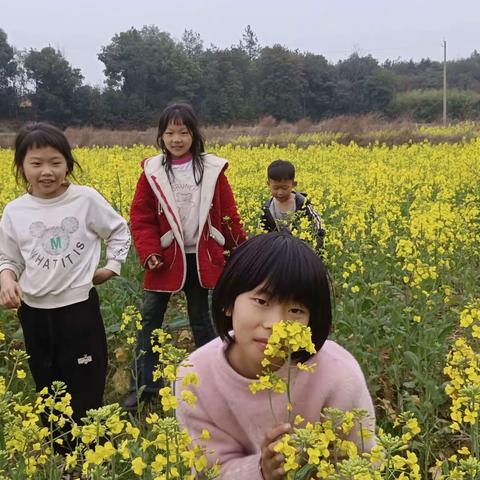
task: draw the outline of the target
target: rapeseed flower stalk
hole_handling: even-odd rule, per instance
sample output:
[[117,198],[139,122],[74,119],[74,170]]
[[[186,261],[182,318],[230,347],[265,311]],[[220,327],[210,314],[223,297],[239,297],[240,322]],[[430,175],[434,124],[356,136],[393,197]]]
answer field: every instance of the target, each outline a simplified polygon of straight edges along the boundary
[[444,374],[450,379],[444,390],[451,399],[450,415],[451,421],[450,428],[459,438],[462,446],[446,460],[437,462],[437,467],[443,471],[442,479],[478,479],[480,475],[480,422],[479,418],[480,408],[480,300],[474,300],[466,305],[460,314],[458,335],[453,344],[448,354]]
[[[161,402],[163,410],[166,414],[174,415],[174,411],[178,406],[178,401],[175,394],[176,382],[180,366],[184,364],[189,354],[186,349],[176,347],[172,342],[172,336],[164,330],[157,329],[152,332],[152,348],[153,352],[158,353],[159,359],[158,363],[153,373],[154,382],[160,378],[162,378],[166,384],[160,391]],[[181,393],[181,397],[184,402],[193,407],[196,401],[196,396],[192,391],[185,389]],[[194,374],[182,379],[184,388],[190,384],[198,385],[198,376]]]
[[[346,412],[337,409],[327,408],[322,413],[320,422],[307,423],[303,428],[295,427],[292,434],[285,435],[274,447],[275,451],[284,455],[285,459],[284,467],[287,480],[312,479],[334,479],[343,480],[360,478],[365,479],[409,479],[420,480],[420,468],[417,455],[409,448],[409,441],[418,433],[418,426],[412,414],[406,414],[400,421],[405,422],[402,435],[387,434],[381,429],[377,430],[377,444],[368,452],[358,448],[357,443],[345,438],[354,428],[362,439],[361,444],[373,434],[361,426],[366,417],[366,412],[361,410]],[[405,436],[406,431],[410,433],[410,437]]]
[[132,305],[127,306],[122,314],[122,318],[120,326],[120,331],[125,332],[126,336],[126,340],[127,344],[131,345],[135,344],[136,340],[136,335],[142,328],[141,322],[142,318],[140,313],[137,308]]
[[[274,448],[276,452],[280,453],[285,457],[284,467],[288,479],[294,479],[311,478],[314,473],[316,478],[328,478],[336,471],[334,466],[343,455],[358,457],[357,448],[354,442],[345,440],[345,436],[349,434],[353,428],[355,420],[361,420],[365,416],[365,412],[344,412],[334,409],[326,409],[322,414],[323,418],[321,422],[309,423],[303,428],[298,427],[304,420],[298,416],[294,419],[296,426],[291,434],[284,435]],[[302,371],[313,372],[316,364],[303,363],[299,362],[295,364],[292,359],[292,354],[301,350],[305,350],[312,354],[317,353],[312,341],[310,328],[298,322],[290,321],[280,321],[273,325],[271,334],[264,351],[265,357],[262,362],[264,369],[260,376],[248,386],[253,394],[263,390],[268,390],[271,409],[277,423],[272,406],[271,393],[287,393],[288,422],[290,423],[293,406],[291,402],[290,388],[292,380],[293,371],[297,369]],[[282,378],[272,367],[278,367],[286,363],[286,378]],[[360,427],[360,435],[365,434]],[[334,461],[330,463],[332,452]],[[341,430],[341,436],[336,435]]]
[[[262,390],[269,390],[270,406],[271,404],[271,392],[280,393],[286,392],[288,401],[287,407],[288,411],[288,422],[290,423],[292,410],[291,395],[290,390],[292,370],[296,367],[300,370],[312,371],[316,365],[306,365],[299,362],[296,366],[292,365],[292,354],[303,349],[312,354],[316,352],[315,347],[311,339],[311,331],[309,327],[298,322],[290,321],[281,321],[274,324],[266,346],[264,351],[265,357],[262,361],[263,373],[258,378],[249,385],[250,391],[254,394]],[[273,370],[269,366],[279,366],[286,362],[287,375],[285,379],[281,377]],[[275,414],[272,408],[272,413],[275,418]]]
[[[420,480],[420,469],[417,456],[409,447],[409,443],[421,430],[415,417],[409,412],[405,412],[397,418],[395,425],[402,428],[402,436],[385,435],[381,429],[378,434],[378,443],[368,452],[365,448],[365,442],[375,434],[365,427],[367,412],[359,409],[345,412],[334,408],[326,408],[320,413],[319,421],[314,423],[308,422],[302,427],[304,420],[299,415],[295,419],[293,432],[283,436],[274,447],[275,452],[283,454],[285,460],[283,465],[287,480],[316,479],[375,479],[400,478]],[[308,327],[297,322],[281,321],[272,327],[272,331],[265,349],[265,358],[262,362],[262,366],[267,369],[249,386],[252,393],[266,389],[270,392],[287,393],[288,399],[288,419],[293,408],[290,401],[289,388],[292,379],[290,373],[295,367],[292,363],[292,353],[304,348],[312,354],[316,351],[311,339],[311,332]],[[286,363],[287,378],[283,379],[275,372],[267,368],[273,365],[278,367],[277,360]],[[299,363],[300,369],[310,371],[314,369],[312,365]],[[359,442],[352,441],[350,436],[354,433],[359,436]]]
[[[12,364],[10,368],[11,374],[9,378],[8,382],[6,386],[6,390],[9,390],[11,385],[15,378],[24,379],[24,370],[21,368],[28,357],[24,350],[14,348],[7,352],[5,357],[8,362]],[[18,373],[20,370],[20,376]]]
[[[138,383],[137,379],[138,371],[138,363],[145,352],[141,351],[137,353],[136,348],[136,344],[138,332],[142,329],[142,317],[140,311],[133,305],[127,305],[122,312],[121,321],[119,331],[123,333],[122,337],[126,341],[116,348],[114,352],[118,362],[124,366],[119,368],[113,378],[115,389],[124,393],[128,390],[128,386],[131,375],[135,386],[135,391],[137,402],[140,406],[137,410],[137,421],[140,422],[140,415],[143,411],[144,405],[141,399],[143,388],[138,388]],[[132,358],[133,367],[127,362]]]
[[[204,430],[197,439],[192,439],[186,430],[182,429],[174,415],[162,417],[152,411],[143,421],[149,428],[140,428],[133,418],[127,420],[127,415],[117,403],[88,411],[81,424],[75,423],[72,417],[71,396],[62,382],[54,382],[50,389],[44,388],[33,403],[26,402],[20,394],[14,394],[7,388],[11,385],[0,375],[0,478],[23,478],[42,480],[57,478],[59,469],[70,474],[70,478],[82,478],[93,480],[108,478],[149,478],[159,480],[179,478],[189,480],[200,478],[211,480],[219,475],[219,466],[207,467],[206,445],[210,437],[208,431]],[[171,377],[170,360],[176,364],[182,362],[187,354],[169,344],[169,333],[157,331],[155,348],[162,360],[166,379]],[[182,383],[186,387],[199,382],[197,374],[192,373],[185,376]],[[12,353],[16,361],[11,363],[16,367],[25,359],[25,353],[19,350]],[[187,395],[184,400],[189,403],[192,399]],[[64,456],[57,452],[62,449]],[[17,476],[11,477],[12,471]]]
[[60,382],[54,382],[50,390],[44,389],[40,392],[34,404],[22,401],[18,395],[9,395],[8,389],[4,391],[4,395],[0,402],[0,408],[2,415],[2,432],[0,442],[6,463],[12,465],[16,465],[16,471],[25,478],[51,478],[58,469],[61,457],[56,453],[56,449],[69,443],[69,426],[72,422],[71,416],[73,412],[70,405],[70,395],[66,392],[65,385]]

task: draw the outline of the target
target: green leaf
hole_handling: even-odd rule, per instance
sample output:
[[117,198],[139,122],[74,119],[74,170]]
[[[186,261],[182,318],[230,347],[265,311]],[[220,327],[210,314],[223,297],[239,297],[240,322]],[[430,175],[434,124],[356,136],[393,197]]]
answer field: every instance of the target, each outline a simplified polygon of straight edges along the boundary
[[412,365],[417,372],[419,370],[419,366],[420,364],[418,356],[413,352],[409,351],[405,351],[404,353],[404,357],[408,364]]
[[294,480],[299,480],[308,479],[309,477],[317,468],[315,465],[307,464],[296,471],[294,478]]

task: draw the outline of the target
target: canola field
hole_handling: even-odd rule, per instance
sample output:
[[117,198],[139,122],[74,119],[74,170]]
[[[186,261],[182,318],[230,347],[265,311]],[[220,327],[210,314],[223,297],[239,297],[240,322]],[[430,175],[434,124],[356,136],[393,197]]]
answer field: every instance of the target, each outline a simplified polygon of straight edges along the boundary
[[[333,338],[353,353],[363,368],[376,407],[379,436],[386,447],[370,460],[370,468],[363,468],[358,456],[342,471],[309,478],[423,478],[480,479],[480,288],[480,139],[451,145],[409,144],[400,146],[314,145],[302,148],[210,146],[209,151],[229,160],[228,175],[248,234],[260,233],[260,207],[267,196],[266,167],[273,159],[285,159],[296,163],[298,190],[306,193],[323,219],[325,230],[325,261],[332,279],[335,299]],[[33,389],[24,357],[19,351],[23,343],[14,312],[0,312],[0,455],[0,478],[62,478],[48,475],[54,457],[51,449],[40,448],[50,436],[36,424]],[[122,441],[94,444],[95,433],[78,434],[85,443],[83,465],[85,478],[111,478],[112,464],[123,465],[122,478],[190,478],[179,474],[165,475],[165,462],[150,451],[153,432],[162,432],[156,412],[128,420],[112,405],[92,420],[94,426],[125,435]],[[132,251],[122,279],[101,287],[111,358],[106,398],[112,403],[120,402],[133,346],[125,327],[136,314],[127,305],[137,305],[141,295],[141,272]],[[76,172],[76,182],[97,188],[126,219],[140,169],[140,160],[156,153],[154,148],[138,146],[130,148],[77,148],[73,153],[83,169]],[[0,150],[0,213],[6,203],[22,193],[11,172],[12,150]],[[190,455],[190,468],[204,468],[202,453],[197,451]],[[295,233],[307,242],[312,238],[307,224]],[[21,465],[21,476],[12,476]],[[69,458],[72,466],[81,460]],[[51,424],[64,417],[60,413]],[[185,309],[181,301],[175,308]]]

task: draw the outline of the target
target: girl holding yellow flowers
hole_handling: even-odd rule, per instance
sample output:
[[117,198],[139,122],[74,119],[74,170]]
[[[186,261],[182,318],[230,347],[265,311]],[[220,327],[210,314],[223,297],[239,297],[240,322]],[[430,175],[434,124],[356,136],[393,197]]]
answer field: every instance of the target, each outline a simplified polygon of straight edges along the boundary
[[[300,418],[306,422],[319,422],[322,409],[335,408],[345,411],[360,409],[368,411],[364,426],[373,431],[375,422],[373,406],[362,371],[352,355],[335,342],[327,340],[332,320],[329,276],[320,258],[303,242],[289,234],[273,232],[254,237],[233,252],[213,293],[212,310],[214,321],[219,337],[199,349],[190,356],[187,367],[181,369],[176,390],[180,405],[178,412],[180,420],[193,437],[198,437],[205,428],[210,432],[210,462],[219,461],[222,479],[251,480],[273,480],[285,478],[286,468],[285,457],[274,447],[292,428],[292,418]],[[181,379],[193,371],[199,374],[199,385],[190,385],[189,389],[198,399],[193,409],[181,398]],[[361,441],[358,428],[353,428],[346,437],[357,444],[359,449],[370,450],[374,443],[373,438]],[[288,390],[288,396],[281,395],[270,396],[264,389],[282,392]],[[301,369],[290,369],[291,361],[301,362]],[[262,375],[267,364],[272,375]],[[284,346],[288,349],[288,362]]]

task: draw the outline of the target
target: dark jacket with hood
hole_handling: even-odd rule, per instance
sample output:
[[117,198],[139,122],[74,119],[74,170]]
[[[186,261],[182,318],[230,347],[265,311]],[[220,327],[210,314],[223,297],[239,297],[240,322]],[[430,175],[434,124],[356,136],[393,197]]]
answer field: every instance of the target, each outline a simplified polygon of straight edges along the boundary
[[[307,194],[305,193],[293,192],[295,196],[295,212],[292,212],[292,221],[289,230],[293,228],[299,229],[299,221],[303,216],[307,217],[314,229],[315,244],[315,249],[319,254],[323,248],[325,230],[323,229],[320,215],[315,211],[310,201],[306,198]],[[283,225],[275,219],[271,211],[271,206],[274,198],[272,197],[264,203],[262,207],[263,214],[261,220],[262,227],[269,232],[274,231],[285,230],[285,226]]]

